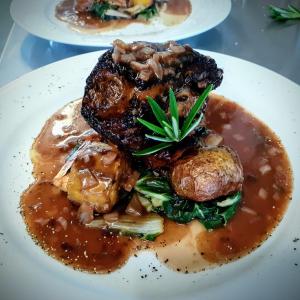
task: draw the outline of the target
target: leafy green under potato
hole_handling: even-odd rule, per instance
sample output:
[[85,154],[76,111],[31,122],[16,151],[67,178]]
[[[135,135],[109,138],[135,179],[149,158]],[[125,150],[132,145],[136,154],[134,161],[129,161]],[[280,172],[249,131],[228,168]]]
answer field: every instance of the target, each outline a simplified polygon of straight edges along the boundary
[[241,191],[229,196],[222,197],[212,201],[202,202],[196,202],[184,199],[175,194],[169,184],[166,178],[158,177],[151,175],[146,175],[137,181],[135,189],[138,194],[141,204],[145,207],[147,211],[152,211],[164,215],[170,219],[180,223],[187,223],[195,219],[199,220],[204,225],[206,229],[214,229],[226,225],[231,218],[235,215],[238,205],[241,200]]

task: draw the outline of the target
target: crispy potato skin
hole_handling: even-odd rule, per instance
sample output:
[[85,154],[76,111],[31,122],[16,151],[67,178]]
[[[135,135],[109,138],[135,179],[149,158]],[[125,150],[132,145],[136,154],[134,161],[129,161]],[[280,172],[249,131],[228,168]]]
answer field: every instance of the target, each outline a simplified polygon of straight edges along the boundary
[[200,202],[214,199],[221,196],[227,195],[242,188],[243,176],[243,171],[241,163],[236,153],[229,147],[222,146],[222,147],[201,148],[195,156],[193,156],[184,158],[177,161],[171,170],[171,180],[173,188],[178,195],[185,198]]
[[90,204],[97,212],[104,213],[109,212],[116,203],[118,199],[118,193],[121,185],[122,177],[122,172],[125,172],[126,167],[126,161],[119,156],[110,164],[108,165],[103,164],[102,155],[99,154],[91,159],[92,163],[87,164],[83,162],[76,161],[72,167],[68,179],[67,188],[68,198],[73,201],[79,204],[86,202]]
[[126,157],[114,146],[113,149],[105,153],[99,153],[89,156],[88,162],[78,158],[76,160],[71,167],[70,172],[61,178],[57,179],[54,179],[53,184],[63,191],[67,193],[67,197],[73,202],[81,205],[85,203],[92,207],[96,211],[100,213],[106,213],[110,212],[114,205],[117,203],[120,189],[125,189],[130,192],[137,179],[137,174],[135,177]]

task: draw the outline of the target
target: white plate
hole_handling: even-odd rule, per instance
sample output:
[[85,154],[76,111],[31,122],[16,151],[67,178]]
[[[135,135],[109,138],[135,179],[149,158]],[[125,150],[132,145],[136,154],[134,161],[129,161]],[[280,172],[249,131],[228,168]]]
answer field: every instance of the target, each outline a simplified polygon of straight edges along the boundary
[[70,29],[66,23],[58,20],[54,15],[55,7],[61,0],[13,0],[11,7],[11,14],[15,22],[25,29],[29,32],[39,37],[67,44],[98,47],[101,46],[110,46],[113,40],[117,38],[121,38],[127,42],[131,42],[137,40],[146,40],[152,42],[164,42],[167,40],[178,40],[199,34],[213,28],[224,20],[231,10],[231,0],[191,0],[192,6],[192,12],[186,21],[176,26],[166,27],[159,23],[149,25],[137,24],[132,24],[123,29],[103,33],[95,35],[78,33]]
[[[32,181],[29,151],[31,145],[47,118],[66,103],[82,96],[86,78],[96,63],[100,51],[75,57],[52,64],[32,72],[3,87],[0,91],[0,155],[1,159],[0,178],[0,232],[4,233],[0,238],[0,283],[1,299],[52,299],[127,299],[219,299],[287,299],[299,299],[300,291],[300,241],[293,244],[293,239],[300,236],[300,184],[300,100],[300,87],[294,83],[269,70],[248,62],[220,54],[203,51],[203,53],[215,58],[219,66],[225,69],[225,77],[221,87],[216,91],[238,102],[270,126],[282,140],[289,155],[294,171],[295,185],[293,199],[283,220],[272,236],[260,248],[249,255],[233,263],[205,272],[187,275],[174,272],[159,264],[153,254],[146,252],[136,258],[132,257],[124,267],[109,275],[92,275],[74,270],[47,256],[40,247],[36,246],[28,234],[18,208],[20,194]],[[158,273],[152,273],[148,266],[151,263],[159,269]],[[140,268],[149,275],[146,279],[141,279]],[[157,274],[162,274],[161,278],[157,280]]]

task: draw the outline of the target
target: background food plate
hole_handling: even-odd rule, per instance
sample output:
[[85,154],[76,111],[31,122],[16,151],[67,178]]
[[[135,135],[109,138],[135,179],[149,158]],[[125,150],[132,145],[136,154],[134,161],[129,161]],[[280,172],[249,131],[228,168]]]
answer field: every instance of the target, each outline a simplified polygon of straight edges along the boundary
[[[202,53],[212,56],[225,71],[224,81],[217,92],[238,102],[271,127],[281,139],[286,148],[293,167],[295,184],[293,199],[283,220],[272,236],[259,248],[249,255],[233,263],[211,270],[194,274],[183,274],[174,272],[159,264],[153,253],[145,252],[136,257],[132,257],[124,267],[109,275],[94,275],[76,271],[47,256],[40,247],[36,246],[27,232],[19,210],[19,202],[21,193],[33,180],[31,173],[32,168],[29,157],[29,150],[34,139],[47,119],[58,109],[70,101],[82,96],[86,78],[95,64],[101,52],[96,52],[75,57],[52,64],[32,72],[3,87],[0,91],[0,155],[1,159],[0,178],[0,281],[1,299],[62,299],[120,299],[206,299],[269,299],[285,299],[287,294],[290,299],[299,299],[300,289],[300,241],[296,243],[296,238],[300,238],[300,185],[300,117],[299,86],[275,73],[254,64],[231,57],[215,53],[203,51]],[[157,268],[158,272],[152,272],[152,266]],[[148,278],[141,278],[146,273]]]
[[129,42],[136,40],[146,40],[150,42],[163,42],[170,39],[177,40],[190,37],[206,31],[214,27],[223,21],[228,15],[231,9],[231,0],[190,0],[192,4],[192,12],[186,21],[178,25],[169,27],[158,23],[149,25],[139,24],[132,24],[122,29],[106,32],[99,34],[88,34],[78,33],[70,29],[66,23],[55,18],[55,7],[61,0],[13,0],[11,7],[11,14],[15,22],[29,32],[36,36],[50,40],[67,44],[98,47],[105,46],[110,46],[113,40],[121,37],[124,41]]

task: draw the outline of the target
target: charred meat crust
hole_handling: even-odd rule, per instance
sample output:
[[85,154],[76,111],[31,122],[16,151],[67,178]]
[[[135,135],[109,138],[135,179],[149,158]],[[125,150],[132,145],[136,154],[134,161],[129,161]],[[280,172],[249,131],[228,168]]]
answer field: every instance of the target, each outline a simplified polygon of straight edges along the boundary
[[[219,86],[222,80],[223,71],[217,68],[215,61],[211,58],[200,54],[194,51],[188,46],[179,46],[184,47],[185,53],[173,53],[172,59],[176,60],[175,64],[170,63],[170,58],[167,66],[172,65],[174,72],[171,74],[166,74],[160,78],[156,76],[151,76],[146,80],[142,80],[139,72],[131,66],[131,62],[127,63],[120,61],[115,62],[113,58],[116,48],[107,51],[100,57],[97,64],[90,75],[87,79],[81,112],[88,124],[106,139],[117,145],[122,149],[129,152],[140,150],[152,144],[151,140],[145,139],[145,129],[137,121],[138,116],[139,117],[155,123],[155,121],[146,100],[146,96],[153,96],[166,111],[168,107],[168,91],[171,86],[176,94],[180,95],[183,89],[189,91],[177,99],[183,105],[193,103],[197,97],[209,83],[213,84],[215,88]],[[129,45],[146,47],[155,53],[170,52],[170,44],[157,44],[137,42]],[[160,59],[160,63],[164,68],[164,59]],[[172,48],[176,50],[174,42]],[[137,64],[142,64],[141,59]],[[142,63],[146,63],[149,59]]]

